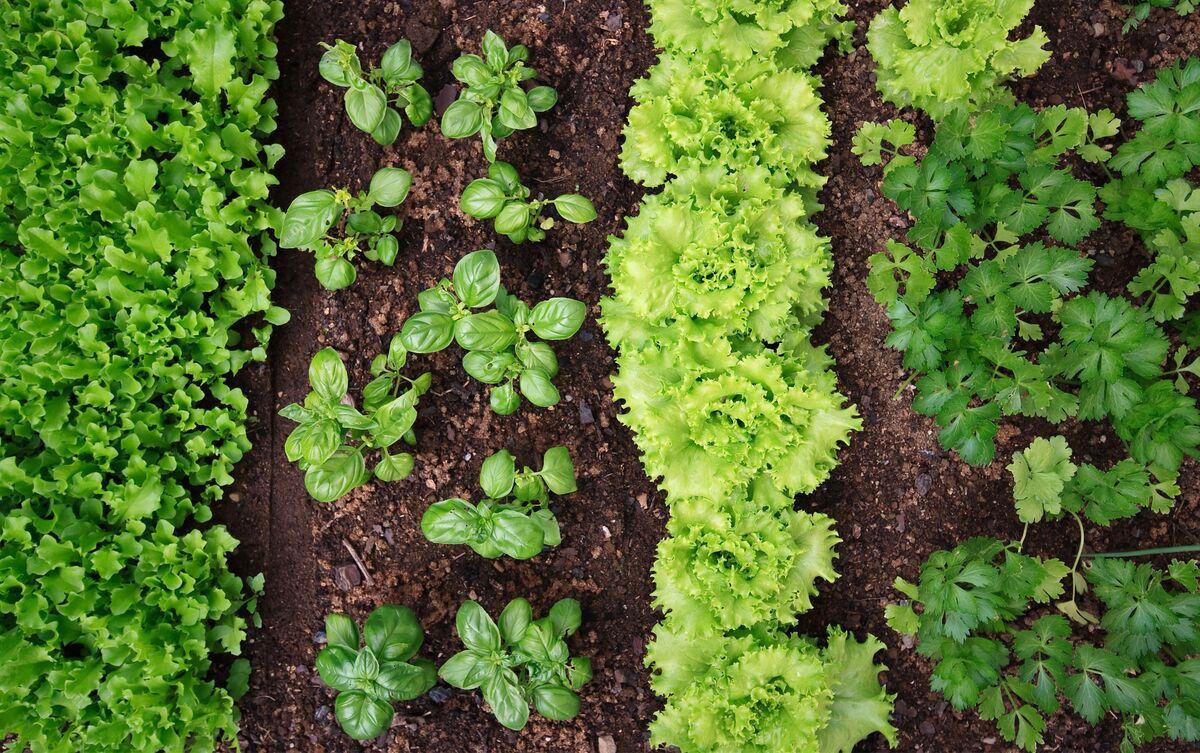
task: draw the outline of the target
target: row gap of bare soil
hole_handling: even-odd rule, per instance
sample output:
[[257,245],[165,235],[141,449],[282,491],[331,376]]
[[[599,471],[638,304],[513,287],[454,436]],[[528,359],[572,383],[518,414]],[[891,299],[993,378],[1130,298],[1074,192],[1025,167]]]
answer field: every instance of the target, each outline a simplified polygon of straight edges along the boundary
[[[402,166],[414,174],[413,191],[398,212],[405,222],[394,268],[360,260],[357,283],[332,294],[315,284],[310,255],[288,251],[278,256],[276,300],[294,314],[291,323],[277,331],[267,364],[250,369],[242,380],[251,397],[254,447],[220,516],[242,542],[234,564],[243,574],[266,573],[263,622],[246,646],[256,671],[242,707],[244,752],[595,753],[648,751],[646,724],[658,707],[642,659],[653,624],[651,568],[668,513],[610,399],[613,356],[593,318],[572,341],[558,344],[563,402],[552,410],[525,408],[510,418],[491,414],[484,388],[464,376],[456,352],[410,358],[408,371],[432,370],[435,385],[420,404],[415,474],[402,483],[369,485],[332,506],[313,503],[281,448],[291,424],[276,415],[280,407],[305,397],[307,362],[321,346],[337,347],[350,367],[352,393],[368,381],[368,364],[416,307],[416,293],[450,273],[459,257],[480,247],[496,249],[507,288],[530,302],[559,294],[582,299],[595,315],[608,283],[601,261],[624,216],[635,212],[642,192],[623,176],[617,163],[630,86],[655,60],[644,8],[637,0],[462,1],[448,0],[287,0],[279,30],[281,78],[274,92],[281,109],[280,207],[300,192],[332,186],[363,187],[379,166]],[[1010,752],[991,724],[953,710],[927,687],[930,666],[884,624],[882,613],[896,575],[914,578],[927,555],[973,535],[1019,534],[1004,462],[972,469],[938,447],[933,422],[912,412],[910,394],[893,399],[905,376],[896,354],[886,348],[887,318],[866,290],[867,257],[904,230],[893,205],[878,194],[879,169],[861,167],[850,151],[851,136],[864,119],[892,113],[875,91],[864,31],[885,0],[851,1],[858,51],[848,56],[827,55],[819,69],[834,133],[819,226],[833,241],[837,264],[829,314],[818,335],[834,356],[843,389],[865,420],[830,481],[799,504],[838,518],[840,581],[826,588],[800,629],[819,634],[830,621],[886,641],[887,685],[898,696],[896,720],[904,753]],[[332,715],[333,696],[312,670],[324,614],[340,610],[361,618],[383,602],[409,605],[428,633],[424,655],[440,663],[459,648],[452,621],[457,604],[474,597],[494,612],[517,595],[529,597],[537,611],[568,595],[583,602],[585,626],[572,641],[573,653],[593,657],[596,678],[583,690],[583,712],[571,723],[532,722],[521,734],[503,729],[482,707],[477,695],[440,686],[421,700],[398,705],[395,726],[379,740],[360,744],[343,735]],[[594,200],[600,217],[589,225],[556,227],[544,243],[515,247],[457,209],[460,191],[487,168],[477,140],[444,140],[434,125],[404,130],[394,147],[381,148],[347,122],[338,93],[316,75],[321,41],[348,40],[370,61],[401,36],[410,39],[434,99],[451,83],[449,64],[491,29],[532,48],[531,64],[561,97],[542,127],[504,140],[499,157],[514,164],[530,187],[552,196],[577,189]],[[1051,37],[1054,57],[1036,77],[1017,84],[1018,97],[1031,103],[1109,107],[1121,115],[1128,90],[1177,58],[1200,51],[1200,23],[1160,12],[1134,33],[1121,35],[1121,10],[1112,0],[1039,0],[1032,17]],[[429,545],[418,528],[426,506],[449,496],[476,496],[479,464],[503,447],[528,464],[556,444],[569,447],[581,487],[557,505],[564,543],[528,562],[487,561],[462,548]],[[1158,545],[1198,539],[1200,484],[1195,464],[1186,465],[1181,502],[1170,519],[1144,517],[1089,542],[1097,548]],[[1129,232],[1106,225],[1084,243],[1097,258],[1102,289],[1115,293],[1147,259]],[[1120,736],[1111,721],[1094,731],[1073,717],[1053,718],[1044,751],[1114,753]],[[1115,461],[1121,451],[1092,424],[1065,429],[1094,463]],[[1047,426],[1015,421],[1001,429],[998,459],[1024,446]],[[1031,540],[1036,552],[1061,555],[1074,543],[1066,531],[1048,526]],[[1195,747],[1166,743],[1144,748],[1147,753],[1182,753]],[[859,745],[859,753],[886,750],[878,736]],[[363,558],[370,580],[353,563],[350,548]]]

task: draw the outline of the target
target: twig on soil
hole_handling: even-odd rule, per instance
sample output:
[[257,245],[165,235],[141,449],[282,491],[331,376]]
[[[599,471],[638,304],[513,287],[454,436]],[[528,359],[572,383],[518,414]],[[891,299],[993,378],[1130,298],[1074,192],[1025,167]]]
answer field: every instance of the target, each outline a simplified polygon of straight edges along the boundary
[[350,554],[352,558],[360,570],[368,587],[374,587],[375,583],[372,577],[368,571],[364,563],[356,551],[346,539],[342,539],[341,542],[344,547]]

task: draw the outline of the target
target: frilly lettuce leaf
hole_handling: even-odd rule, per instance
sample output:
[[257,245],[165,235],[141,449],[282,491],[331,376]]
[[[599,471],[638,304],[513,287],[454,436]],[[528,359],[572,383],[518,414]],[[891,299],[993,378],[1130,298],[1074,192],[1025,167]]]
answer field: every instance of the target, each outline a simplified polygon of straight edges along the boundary
[[654,573],[656,585],[655,604],[687,630],[702,631],[713,625],[726,630],[767,622],[784,625],[794,623],[797,614],[811,609],[811,597],[817,595],[816,580],[833,581],[837,575],[833,568],[834,546],[839,540],[827,516],[765,505],[740,495],[720,503],[703,497],[676,498],[671,504],[672,518],[668,525],[669,537],[660,543]]
[[737,173],[742,167],[770,166],[770,180],[781,186],[794,184],[816,188],[825,182],[811,167],[826,156],[831,125],[819,107],[815,76],[798,70],[780,70],[769,58],[759,57],[734,65],[724,59],[668,52],[651,70],[649,76],[635,83],[630,94],[638,103],[630,112],[621,159],[622,169],[633,179],[647,186],[661,186],[668,178],[697,167],[716,164]]
[[853,407],[846,408],[830,372],[812,373],[774,350],[762,349],[748,353],[737,352],[727,339],[707,342],[670,342],[620,356],[619,373],[614,379],[615,395],[628,409],[621,419],[635,431],[649,475],[662,478],[662,486],[672,495],[723,498],[762,474],[787,494],[812,491],[825,479],[836,463],[837,450],[861,424]]
[[938,121],[957,108],[979,111],[994,103],[1012,102],[1012,94],[1000,85],[1011,75],[1030,76],[1049,58],[1048,37],[1039,26],[1027,37],[1010,42],[1009,33],[1023,21],[1034,0],[911,0],[901,9],[888,7],[873,20],[868,32],[868,46],[877,64],[877,85],[885,99],[899,106],[916,106]]
[[886,646],[872,635],[860,643],[840,628],[829,627],[827,645],[823,652],[828,679],[834,695],[829,723],[819,732],[820,753],[849,753],[860,740],[875,732],[881,732],[893,748],[897,743],[897,731],[889,721],[896,695],[887,693],[880,685],[878,675],[887,668],[874,662],[874,656]]

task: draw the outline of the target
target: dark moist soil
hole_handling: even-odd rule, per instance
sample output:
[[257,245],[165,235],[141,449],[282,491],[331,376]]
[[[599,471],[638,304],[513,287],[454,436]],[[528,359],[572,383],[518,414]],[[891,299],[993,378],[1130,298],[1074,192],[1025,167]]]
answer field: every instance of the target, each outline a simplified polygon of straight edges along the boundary
[[[350,366],[353,393],[368,380],[368,364],[416,307],[416,294],[450,272],[461,255],[484,246],[497,250],[507,288],[531,303],[557,294],[583,299],[594,314],[608,283],[600,262],[623,217],[635,211],[641,194],[616,165],[630,84],[655,60],[641,3],[622,0],[510,2],[288,0],[280,27],[279,136],[288,153],[280,165],[279,206],[303,191],[334,185],[360,189],[379,166],[402,166],[414,174],[413,192],[398,211],[405,220],[398,260],[392,269],[361,259],[357,283],[335,294],[316,286],[310,256],[289,250],[278,257],[276,300],[294,315],[271,342],[269,363],[247,371],[255,445],[220,516],[243,542],[234,564],[244,574],[266,573],[262,629],[253,631],[245,649],[256,667],[243,706],[243,751],[260,752],[634,753],[648,750],[646,724],[658,707],[641,660],[653,623],[650,570],[667,514],[611,401],[612,353],[592,319],[573,341],[558,344],[563,402],[552,410],[525,408],[510,418],[491,414],[483,387],[464,376],[455,350],[410,359],[408,371],[432,370],[435,386],[421,403],[415,473],[403,483],[371,484],[332,506],[312,502],[281,446],[292,424],[276,416],[279,407],[304,399],[308,359],[325,344],[339,349]],[[843,389],[864,415],[864,425],[828,484],[800,504],[839,519],[841,579],[819,598],[801,628],[818,634],[829,621],[886,641],[887,687],[896,693],[901,752],[1013,751],[974,713],[957,713],[928,688],[929,665],[887,627],[881,614],[897,574],[913,580],[927,555],[973,535],[1018,536],[1004,460],[974,470],[939,448],[933,422],[911,411],[911,391],[893,400],[905,376],[897,355],[884,346],[888,320],[864,287],[868,257],[905,227],[891,203],[878,195],[879,170],[862,168],[850,151],[851,135],[864,118],[893,115],[874,90],[865,26],[886,2],[852,2],[860,50],[847,57],[827,56],[820,67],[835,135],[819,227],[833,238],[837,264],[829,316],[818,335],[836,357]],[[377,742],[358,744],[341,733],[332,714],[333,696],[312,670],[324,613],[343,610],[361,619],[380,603],[406,604],[416,611],[428,634],[424,655],[440,663],[460,647],[452,627],[456,606],[471,597],[495,612],[517,595],[528,597],[539,612],[566,595],[583,602],[585,625],[571,643],[574,653],[594,657],[595,679],[583,690],[583,712],[571,723],[532,722],[521,734],[502,729],[482,707],[477,695],[440,687],[421,700],[398,705],[393,729]],[[464,185],[487,171],[477,140],[447,141],[432,124],[383,149],[348,124],[337,92],[317,76],[318,42],[344,38],[373,61],[398,37],[410,38],[432,96],[444,103],[450,63],[461,51],[474,51],[488,27],[531,48],[531,64],[561,97],[540,128],[506,139],[499,150],[535,191],[555,195],[577,189],[594,200],[600,217],[589,225],[556,227],[545,243],[515,247],[457,209]],[[1126,92],[1175,58],[1200,51],[1199,24],[1163,11],[1126,37],[1116,2],[1039,2],[1033,16],[1051,37],[1054,56],[1037,76],[1018,85],[1018,96],[1035,104],[1106,106],[1121,114]],[[529,464],[554,445],[568,446],[580,476],[579,491],[557,503],[564,543],[528,562],[487,561],[462,548],[431,545],[420,534],[419,517],[430,503],[449,496],[475,496],[481,459],[504,447]],[[1088,540],[1097,550],[1185,543],[1199,539],[1200,478],[1191,462],[1185,468],[1182,501],[1169,519],[1147,517]],[[1131,234],[1107,225],[1087,240],[1103,290],[1116,291],[1145,263],[1145,251]],[[1094,731],[1072,716],[1052,719],[1043,751],[1114,753],[1120,738],[1111,720]],[[1104,466],[1122,456],[1116,437],[1091,424],[1064,428],[1081,458]],[[998,459],[1054,430],[1030,421],[1002,427]],[[1074,545],[1074,532],[1048,525],[1031,535],[1033,550],[1064,557]],[[1159,744],[1143,751],[1180,753],[1196,746]],[[878,735],[859,746],[859,752],[887,749]],[[351,549],[364,561],[369,581],[357,570]]]

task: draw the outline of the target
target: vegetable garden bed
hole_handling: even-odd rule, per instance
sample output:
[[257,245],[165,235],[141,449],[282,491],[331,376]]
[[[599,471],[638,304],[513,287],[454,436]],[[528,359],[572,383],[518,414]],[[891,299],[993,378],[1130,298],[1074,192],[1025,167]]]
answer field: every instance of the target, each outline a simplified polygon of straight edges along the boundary
[[[636,753],[652,749],[647,725],[663,707],[644,659],[661,614],[653,606],[655,550],[667,534],[668,508],[613,398],[616,357],[599,322],[602,298],[612,294],[604,258],[648,192],[621,171],[622,136],[631,108],[630,88],[658,60],[647,11],[639,1],[288,0],[276,28],[280,74],[272,89],[280,113],[273,140],[284,147],[271,199],[280,208],[302,193],[335,186],[363,192],[381,167],[403,168],[412,174],[394,266],[358,257],[354,283],[332,292],[317,282],[311,253],[284,249],[271,260],[277,276],[271,303],[292,313],[272,334],[265,361],[249,364],[235,379],[248,396],[250,449],[214,515],[241,543],[230,559],[234,573],[266,575],[258,609],[262,622],[241,647],[253,666],[237,739],[245,753],[379,751],[506,753]],[[977,535],[1023,540],[1026,552],[1071,562],[1079,539],[1070,519],[1024,529],[1013,508],[1013,480],[1004,465],[1036,437],[1066,436],[1076,463],[1108,468],[1129,456],[1123,440],[1105,423],[1006,418],[999,421],[994,463],[973,467],[938,442],[939,425],[913,410],[914,389],[898,352],[885,344],[892,324],[868,287],[869,259],[912,225],[907,215],[881,193],[882,168],[863,165],[853,140],[862,124],[900,114],[880,97],[866,27],[891,2],[849,0],[853,52],[828,48],[814,68],[832,131],[815,228],[832,242],[834,265],[827,312],[813,339],[828,348],[839,389],[863,418],[827,481],[798,500],[798,508],[836,520],[838,580],[821,586],[795,632],[822,637],[830,625],[883,641],[881,681],[894,700],[895,749],[906,753],[1013,752],[1019,750],[973,709],[958,711],[929,686],[936,664],[916,651],[916,641],[889,628],[884,609],[904,598],[892,586],[897,577],[916,583],[928,557]],[[581,300],[589,313],[575,337],[556,343],[558,404],[500,415],[489,407],[489,388],[464,374],[459,348],[408,356],[405,373],[432,372],[432,386],[417,405],[415,471],[404,480],[360,486],[331,504],[315,503],[284,445],[297,423],[278,414],[310,393],[310,361],[324,347],[336,349],[349,371],[349,395],[359,395],[375,375],[373,362],[417,309],[418,294],[452,275],[460,258],[477,249],[494,249],[506,291],[531,304],[558,296]],[[389,730],[371,742],[356,742],[339,728],[332,691],[313,668],[327,642],[325,615],[340,611],[360,622],[383,603],[411,607],[426,634],[420,655],[440,665],[463,648],[454,618],[464,600],[478,600],[492,616],[520,596],[541,616],[564,597],[582,603],[583,625],[569,640],[571,656],[591,657],[593,679],[581,689],[581,711],[570,721],[549,721],[534,713],[522,732],[499,725],[477,692],[439,684],[416,700],[399,703]],[[514,245],[489,220],[469,218],[458,205],[465,187],[489,171],[479,138],[445,139],[435,123],[417,129],[405,120],[395,144],[383,147],[349,121],[340,89],[320,77],[321,43],[347,39],[371,62],[402,37],[411,42],[437,121],[457,94],[450,66],[461,53],[477,51],[487,29],[528,47],[537,82],[557,89],[557,102],[533,127],[502,139],[497,158],[512,164],[535,197],[580,193],[596,206],[591,222],[556,222],[545,241]],[[1033,106],[1107,108],[1125,121],[1127,95],[1176,61],[1200,54],[1200,18],[1157,9],[1135,29],[1121,30],[1127,13],[1115,0],[1039,0],[1013,38],[1045,29],[1052,54],[1039,73],[1010,83],[1017,100]],[[565,446],[574,465],[578,490],[547,484],[563,541],[529,560],[485,559],[464,547],[433,544],[421,531],[429,505],[448,498],[478,499],[482,461],[503,448],[522,466],[540,467],[545,450]],[[1087,533],[1091,551],[1120,551],[1196,543],[1200,536],[1200,470],[1188,459],[1178,476],[1179,495],[1170,516],[1147,513]],[[1079,246],[1094,263],[1091,288],[1117,297],[1148,261],[1137,231],[1107,220]],[[1110,712],[1094,728],[1072,712],[1049,715],[1040,751],[1115,753],[1123,740],[1120,720]],[[1160,739],[1137,748],[1144,753],[1194,752],[1198,743]],[[853,748],[860,753],[891,749],[883,734],[873,734]],[[934,137],[932,124],[909,115],[921,145]]]

